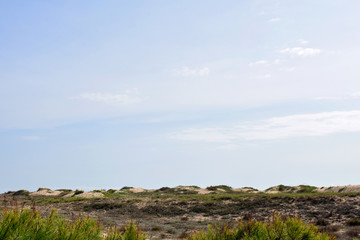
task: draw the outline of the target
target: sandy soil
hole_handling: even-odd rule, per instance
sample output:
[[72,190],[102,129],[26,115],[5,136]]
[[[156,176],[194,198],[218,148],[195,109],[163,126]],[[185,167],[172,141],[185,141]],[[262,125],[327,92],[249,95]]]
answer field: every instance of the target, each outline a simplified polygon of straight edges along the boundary
[[31,196],[58,196],[63,192],[61,191],[55,191],[49,190],[43,189],[45,190],[42,190],[35,192],[30,193]]

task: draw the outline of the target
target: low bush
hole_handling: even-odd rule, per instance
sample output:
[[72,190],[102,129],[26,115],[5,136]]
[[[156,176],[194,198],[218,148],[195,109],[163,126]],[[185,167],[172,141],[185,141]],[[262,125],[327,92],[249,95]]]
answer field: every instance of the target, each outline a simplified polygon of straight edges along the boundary
[[21,210],[16,209],[14,210],[5,210],[1,216],[0,229],[0,240],[23,239],[42,239],[46,240],[65,239],[75,239],[73,240],[82,239],[100,239],[101,228],[96,221],[86,218],[80,218],[76,221],[68,221],[64,218],[59,216],[54,209],[47,218],[41,217],[39,212],[30,210],[31,209]]
[[145,240],[146,238],[146,234],[139,230],[138,226],[134,222],[130,222],[125,226],[123,231],[119,231],[115,228],[111,228],[104,240]]
[[77,195],[84,193],[84,191],[82,190],[75,190],[74,195],[74,196]]
[[112,194],[116,192],[116,190],[114,189],[111,189],[107,190],[107,192],[108,193]]
[[232,187],[225,185],[219,185],[214,187],[218,188],[216,189],[221,189],[227,191],[232,191]]
[[347,225],[352,226],[360,226],[360,219],[358,218],[355,218],[351,219],[347,221]]
[[215,186],[210,186],[206,188],[207,190],[212,191],[216,191],[217,189],[217,187]]
[[14,196],[29,196],[30,194],[30,192],[26,190],[19,190],[11,194]]
[[160,231],[163,229],[159,226],[155,226],[151,228],[151,231]]
[[137,225],[132,222],[128,223],[123,231],[116,230],[116,228],[112,228],[105,232],[102,226],[97,221],[87,218],[82,218],[80,217],[76,220],[71,221],[59,216],[55,210],[52,210],[48,217],[42,217],[38,211],[27,209],[22,210],[16,209],[9,210],[3,210],[0,222],[0,240],[28,240],[32,239],[51,240],[102,240],[144,240],[147,236],[138,229]]
[[299,187],[301,188],[296,192],[299,193],[311,193],[316,192],[317,187],[313,186],[305,185],[300,185]]
[[191,234],[185,239],[192,240],[239,240],[241,239],[248,240],[252,239],[257,240],[267,239],[272,240],[292,240],[296,239],[307,240],[331,240],[336,238],[331,236],[326,233],[319,232],[318,228],[311,224],[307,224],[296,218],[290,218],[282,219],[280,216],[276,215],[271,222],[249,221],[240,221],[236,227],[232,227],[227,224],[221,227],[217,226],[209,226],[207,231],[203,231]]

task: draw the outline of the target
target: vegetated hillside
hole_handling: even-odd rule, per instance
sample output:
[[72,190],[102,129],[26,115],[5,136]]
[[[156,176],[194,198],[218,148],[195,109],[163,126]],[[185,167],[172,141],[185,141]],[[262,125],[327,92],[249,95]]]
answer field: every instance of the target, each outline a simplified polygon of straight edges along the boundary
[[23,190],[2,194],[3,201],[2,206],[9,205],[16,198],[19,205],[24,204],[29,207],[34,205],[44,215],[49,214],[52,208],[57,209],[60,214],[70,219],[79,213],[90,218],[99,219],[104,225],[113,224],[120,226],[132,220],[138,222],[141,229],[154,239],[161,238],[176,239],[181,236],[185,236],[196,230],[205,229],[208,224],[223,224],[227,222],[235,222],[242,219],[247,220],[251,219],[262,220],[271,219],[275,213],[285,216],[297,216],[307,222],[317,224],[321,230],[326,230],[342,239],[351,239],[360,233],[360,188],[356,186],[318,188],[304,185],[294,187],[281,185],[262,191],[247,187],[236,189],[223,185],[218,186],[211,186],[205,189],[194,186],[181,186],[174,188],[165,187],[155,190],[148,190],[137,188],[125,187],[119,190],[112,189],[108,190],[97,190],[89,192],[78,190],[70,190],[62,189],[53,191],[44,187],[33,193]]
[[[106,228],[97,221],[89,218],[80,216],[75,220],[70,220],[58,215],[57,210],[52,210],[48,216],[44,217],[35,209],[20,209],[17,205],[12,208],[3,210],[0,216],[0,240],[24,239],[25,240],[37,239],[46,240],[132,240],[143,240],[148,239],[145,233],[141,231],[136,223],[130,222],[122,228],[117,228],[116,225]],[[207,231],[203,230],[179,236],[188,240],[211,240],[215,239],[222,240],[268,239],[287,240],[301,239],[316,240],[334,240],[335,237],[325,232],[321,232],[317,227],[312,224],[308,224],[295,217],[288,217],[284,218],[277,214],[270,220],[265,222],[253,220],[239,221],[235,226],[229,223],[222,226],[216,225],[209,226]],[[165,238],[166,236],[163,232],[160,237]]]

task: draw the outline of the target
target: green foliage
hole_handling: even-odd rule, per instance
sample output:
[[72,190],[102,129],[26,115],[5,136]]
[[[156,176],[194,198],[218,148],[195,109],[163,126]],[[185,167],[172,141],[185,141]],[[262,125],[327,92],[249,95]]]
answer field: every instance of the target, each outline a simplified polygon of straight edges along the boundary
[[296,189],[294,187],[290,186],[282,185],[282,184],[278,186],[278,191],[282,192],[286,191],[288,192],[292,192]]
[[28,209],[22,210],[15,209],[11,210],[4,210],[1,217],[0,226],[0,240],[71,240],[100,240],[104,239],[109,240],[144,240],[147,236],[139,230],[137,225],[131,222],[124,228],[124,231],[119,231],[115,229],[111,229],[106,233],[104,234],[102,226],[96,221],[88,218],[82,218],[80,217],[76,220],[67,220],[63,217],[59,216],[55,210],[52,210],[48,217],[42,217],[39,212]]
[[130,222],[125,227],[123,232],[116,230],[116,228],[111,228],[107,235],[104,239],[107,240],[144,240],[147,238],[146,237],[145,233],[141,232],[138,227],[134,222]]
[[311,193],[316,192],[314,191],[318,188],[314,186],[304,185],[300,185],[299,187],[301,188],[296,192],[299,193]]
[[11,195],[16,196],[21,196],[21,195],[25,196],[29,196],[30,192],[26,190],[19,190],[15,192]]
[[351,219],[347,221],[347,225],[352,226],[360,226],[360,219],[358,218],[355,218]]
[[217,189],[217,187],[215,186],[208,186],[206,189],[210,191],[216,191]]
[[68,192],[72,192],[72,190],[70,189],[57,189],[54,191],[60,191],[70,193]]
[[163,229],[159,226],[156,226],[152,227],[151,231],[160,231]]
[[299,219],[295,218],[289,218],[283,219],[277,215],[269,223],[257,221],[240,221],[236,227],[232,227],[227,224],[221,227],[217,226],[209,226],[207,231],[203,231],[192,234],[185,239],[192,240],[260,240],[264,239],[275,240],[331,240],[336,238],[327,235],[329,234],[319,232],[315,226],[310,224],[306,224]]
[[227,191],[232,191],[232,187],[225,185],[219,185],[215,186],[217,189],[221,189]]
[[81,197],[75,197],[61,198],[57,198],[51,197],[49,198],[44,198],[37,201],[36,202],[37,205],[43,205],[55,203],[61,203],[74,202],[78,202],[83,201],[88,199]]
[[45,190],[48,191],[53,191],[51,189],[47,188],[38,188],[37,192]]
[[72,239],[70,240],[85,239],[100,239],[101,228],[96,221],[86,218],[80,218],[75,221],[68,221],[64,218],[59,216],[55,210],[52,211],[49,216],[45,218],[41,217],[39,211],[32,211],[28,209],[21,211],[17,209],[13,210],[4,211],[1,218],[0,227],[0,240],[11,240],[16,239],[23,240],[32,239],[53,240]]
[[77,195],[84,193],[84,191],[82,190],[75,190],[74,195],[74,196]]

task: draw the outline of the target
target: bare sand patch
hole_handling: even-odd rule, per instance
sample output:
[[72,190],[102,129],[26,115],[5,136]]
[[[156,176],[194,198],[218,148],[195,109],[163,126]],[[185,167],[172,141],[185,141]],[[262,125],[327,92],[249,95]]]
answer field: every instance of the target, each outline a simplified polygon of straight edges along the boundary
[[246,187],[242,187],[244,188],[237,188],[233,189],[233,191],[238,192],[251,193],[255,193],[260,191],[257,190],[252,188]]
[[99,192],[86,192],[76,195],[76,197],[89,198],[100,198],[104,197],[104,194]]
[[129,191],[133,193],[139,193],[147,191],[146,190],[142,188],[130,188]]
[[198,192],[198,194],[209,194],[212,192],[208,190],[203,188],[199,188],[199,189],[194,190]]
[[58,196],[63,192],[61,191],[53,191],[49,189],[45,189],[41,190],[38,190],[40,191],[30,193],[31,196]]
[[350,185],[346,186],[340,186],[324,187],[318,188],[317,191],[322,192],[360,192],[360,185]]

